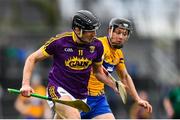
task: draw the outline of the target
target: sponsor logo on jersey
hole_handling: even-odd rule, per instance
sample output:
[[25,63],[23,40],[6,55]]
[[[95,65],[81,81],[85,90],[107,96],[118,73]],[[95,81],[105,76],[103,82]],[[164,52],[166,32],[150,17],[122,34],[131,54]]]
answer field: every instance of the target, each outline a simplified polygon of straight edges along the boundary
[[92,61],[86,58],[81,57],[83,58],[76,57],[72,57],[67,60],[65,60],[65,66],[67,66],[72,69],[75,70],[83,70],[88,68],[92,63]]
[[88,47],[90,48],[90,53],[94,53],[95,47],[96,46],[92,46]]
[[73,49],[71,48],[64,48],[64,51],[67,52],[73,52]]

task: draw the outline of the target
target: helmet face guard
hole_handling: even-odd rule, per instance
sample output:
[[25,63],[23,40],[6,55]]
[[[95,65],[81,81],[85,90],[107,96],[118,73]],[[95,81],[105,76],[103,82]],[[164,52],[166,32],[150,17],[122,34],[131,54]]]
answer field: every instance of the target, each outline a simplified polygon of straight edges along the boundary
[[[127,30],[128,30],[128,36],[127,40],[129,38],[130,34],[131,34],[133,29],[132,26],[131,22],[130,21],[126,19],[112,18],[109,24],[109,28],[111,29],[109,36],[110,44],[111,42],[112,34],[115,30],[117,28],[121,28]],[[115,48],[119,49],[123,47],[123,44],[117,44],[115,45],[110,45],[114,48]]]

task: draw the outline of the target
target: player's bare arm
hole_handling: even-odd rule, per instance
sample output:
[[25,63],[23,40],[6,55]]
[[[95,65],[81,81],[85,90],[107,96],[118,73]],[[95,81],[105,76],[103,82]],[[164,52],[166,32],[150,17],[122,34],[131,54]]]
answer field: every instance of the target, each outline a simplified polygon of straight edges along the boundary
[[115,82],[113,82],[109,76],[104,72],[103,67],[102,65],[98,64],[94,64],[93,67],[93,72],[97,79],[110,87],[117,93],[119,93],[116,86]]
[[25,62],[24,70],[23,71],[23,75],[22,86],[20,90],[22,95],[27,97],[31,95],[30,94],[34,92],[35,91],[31,88],[30,83],[31,76],[36,63],[39,61],[40,61],[50,56],[45,56],[40,48],[39,50],[35,51],[35,52],[28,56]]
[[174,114],[174,110],[173,109],[172,104],[169,99],[170,98],[165,98],[163,101],[163,103],[165,110],[167,113],[168,118],[172,118]]
[[123,84],[126,85],[126,89],[131,96],[132,96],[135,101],[139,101],[137,100],[140,99],[136,91],[134,84],[133,85],[132,80],[126,69],[121,70],[117,68],[117,72],[119,77],[120,77]]
[[152,107],[149,103],[149,102],[144,100],[140,98],[137,92],[131,77],[128,73],[126,69],[118,69],[118,65],[117,67],[117,71],[118,75],[121,79],[122,83],[124,83],[126,85],[126,89],[128,92],[137,103],[145,108],[148,112],[152,112]]

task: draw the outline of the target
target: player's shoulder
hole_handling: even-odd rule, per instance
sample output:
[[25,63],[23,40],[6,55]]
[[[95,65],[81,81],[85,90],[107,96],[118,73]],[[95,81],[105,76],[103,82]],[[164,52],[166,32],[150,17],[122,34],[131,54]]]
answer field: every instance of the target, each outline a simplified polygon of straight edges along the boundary
[[108,39],[107,36],[101,36],[103,37],[98,37],[98,38],[102,43],[103,45],[108,43]]
[[72,37],[72,32],[64,32],[62,33],[58,34],[54,37],[57,39],[60,39],[68,37]]
[[108,40],[107,36],[101,36],[103,37],[98,37],[98,40],[101,41],[101,42],[105,48],[106,45],[106,47],[109,46],[108,41]]
[[56,43],[60,41],[64,41],[63,40],[68,38],[71,37],[72,39],[72,32],[62,32],[64,33],[57,34],[53,37],[52,37],[45,43],[49,45],[51,43]]
[[102,41],[98,38],[97,37],[94,39],[94,43],[98,44],[102,44]]
[[107,40],[107,36],[102,36],[97,38],[101,41],[106,41]]

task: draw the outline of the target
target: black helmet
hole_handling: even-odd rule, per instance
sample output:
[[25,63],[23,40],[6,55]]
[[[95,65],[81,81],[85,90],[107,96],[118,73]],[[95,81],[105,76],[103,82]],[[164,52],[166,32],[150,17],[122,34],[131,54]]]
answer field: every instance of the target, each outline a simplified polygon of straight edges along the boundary
[[75,29],[73,28],[78,27],[82,29],[83,30],[93,30],[98,29],[99,25],[100,27],[99,19],[93,14],[89,11],[85,10],[81,10],[79,11],[74,15],[72,23],[72,29]]
[[109,24],[109,28],[113,28],[111,27],[115,28],[118,27],[126,29],[130,32],[128,33],[132,32],[133,28],[131,22],[130,21],[126,19],[112,18]]
[[110,37],[109,41],[110,39],[110,43],[113,48],[119,49],[123,47],[123,44],[115,44],[113,45],[111,41],[112,33],[112,31],[113,33],[115,29],[119,27],[120,28],[124,28],[122,29],[128,30],[128,36],[127,40],[129,38],[130,34],[132,31],[133,30],[131,22],[129,20],[125,19],[116,18],[112,18],[109,24],[109,28],[111,29],[111,32],[109,36]]

